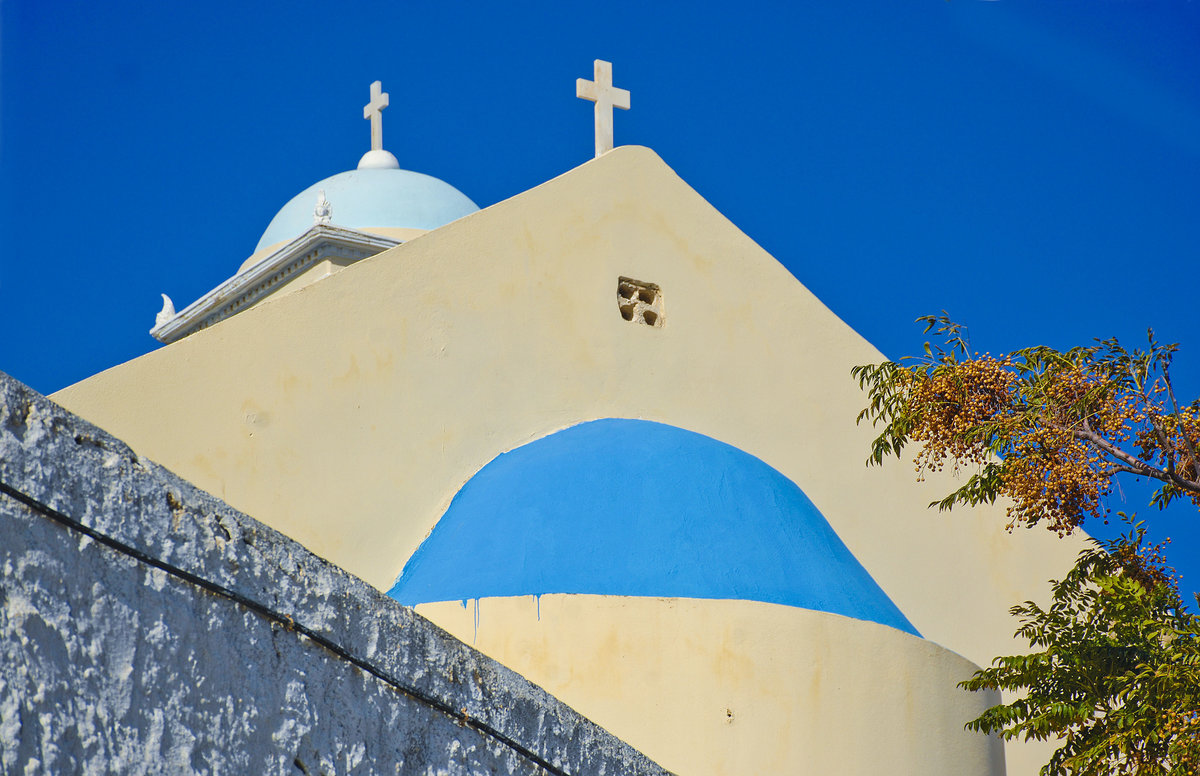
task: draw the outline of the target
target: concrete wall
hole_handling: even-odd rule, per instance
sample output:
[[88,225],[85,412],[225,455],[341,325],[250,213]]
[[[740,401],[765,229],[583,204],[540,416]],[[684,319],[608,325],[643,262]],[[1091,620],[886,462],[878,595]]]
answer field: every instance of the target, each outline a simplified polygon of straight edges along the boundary
[[[0,373],[0,589],[0,773],[374,774],[543,773],[521,747],[569,774],[663,774],[660,768],[541,690],[293,542],[135,454],[123,444]],[[54,513],[70,517],[146,554],[140,559],[54,521]],[[326,640],[411,690],[407,695],[314,640]],[[216,592],[154,565],[161,562],[220,586]],[[253,609],[260,603],[280,618]]]

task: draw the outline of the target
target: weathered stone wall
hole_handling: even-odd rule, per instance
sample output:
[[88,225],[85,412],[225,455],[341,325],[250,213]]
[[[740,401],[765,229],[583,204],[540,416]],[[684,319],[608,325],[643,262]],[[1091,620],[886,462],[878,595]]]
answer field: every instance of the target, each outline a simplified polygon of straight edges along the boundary
[[[0,773],[392,774],[545,773],[535,760],[544,757],[554,771],[572,774],[662,774],[661,768],[525,680],[478,653],[362,582],[135,453],[127,446],[0,373],[0,586]],[[75,519],[102,534],[94,539],[58,520]],[[146,554],[141,559],[109,544],[104,536]]]

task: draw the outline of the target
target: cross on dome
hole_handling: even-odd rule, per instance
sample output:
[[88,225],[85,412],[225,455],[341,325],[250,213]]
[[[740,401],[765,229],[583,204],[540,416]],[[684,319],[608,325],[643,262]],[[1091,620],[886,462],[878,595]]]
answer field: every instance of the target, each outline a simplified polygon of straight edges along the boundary
[[382,110],[389,105],[389,94],[382,91],[381,81],[376,80],[370,86],[370,100],[363,110],[364,119],[369,119],[371,123],[371,150],[382,150]]
[[358,165],[359,169],[373,168],[392,169],[399,169],[399,164],[394,155],[383,149],[382,140],[382,110],[389,105],[389,94],[382,91],[381,81],[377,80],[370,85],[370,100],[363,110],[363,118],[371,121],[371,149],[361,159]]
[[628,110],[630,106],[630,92],[612,86],[612,63],[596,59],[594,63],[594,82],[583,79],[577,79],[577,97],[594,102],[595,130],[595,153],[597,157],[613,149],[613,107]]

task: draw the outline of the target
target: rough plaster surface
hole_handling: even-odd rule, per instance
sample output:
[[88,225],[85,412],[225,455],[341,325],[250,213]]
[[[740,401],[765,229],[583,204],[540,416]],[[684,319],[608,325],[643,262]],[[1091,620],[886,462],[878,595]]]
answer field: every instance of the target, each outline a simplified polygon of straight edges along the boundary
[[[0,494],[0,773],[79,773],[343,774],[352,773],[456,774],[545,772],[502,742],[400,693],[314,642],[250,610],[63,527],[6,494]],[[127,446],[0,373],[0,479],[5,485],[148,554],[281,612],[423,692],[469,714],[572,774],[664,774],[664,770],[509,670],[476,652],[361,581],[131,451]]]

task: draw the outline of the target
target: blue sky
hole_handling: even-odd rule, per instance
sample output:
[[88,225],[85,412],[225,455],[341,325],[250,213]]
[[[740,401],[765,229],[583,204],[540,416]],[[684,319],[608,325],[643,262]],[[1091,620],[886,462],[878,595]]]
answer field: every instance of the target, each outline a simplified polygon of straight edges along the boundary
[[[615,83],[632,91],[633,110],[616,115],[616,142],[651,146],[709,201],[780,260],[834,311],[891,357],[917,352],[922,341],[915,317],[944,309],[971,327],[974,346],[994,353],[1038,342],[1063,347],[1115,335],[1133,344],[1151,325],[1163,339],[1182,343],[1175,374],[1180,392],[1200,396],[1200,341],[1194,266],[1200,254],[1200,2],[922,0],[760,4],[611,2],[602,4],[406,2],[135,3],[3,0],[0,7],[0,301],[0,368],[47,393],[156,347],[148,333],[164,290],[182,307],[234,272],[280,205],[316,180],[353,167],[370,140],[361,112],[371,80],[380,79],[391,96],[383,137],[404,167],[446,179],[485,207],[584,163],[592,154],[591,105],[574,98],[574,79],[590,76],[593,58],[613,60]],[[1191,590],[1200,589],[1200,531],[1195,509],[1152,514],[1135,484],[1123,502],[1175,538],[1170,554]]]

